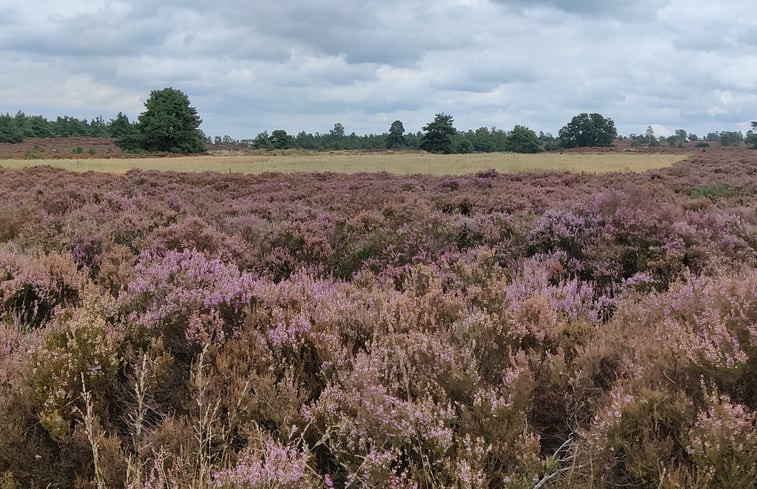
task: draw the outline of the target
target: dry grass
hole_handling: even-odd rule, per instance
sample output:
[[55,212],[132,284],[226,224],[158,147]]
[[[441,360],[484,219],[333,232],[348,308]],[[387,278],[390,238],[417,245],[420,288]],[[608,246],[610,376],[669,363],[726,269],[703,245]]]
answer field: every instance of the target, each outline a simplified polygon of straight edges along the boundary
[[333,172],[342,173],[385,172],[402,175],[415,174],[468,174],[491,168],[503,173],[561,171],[600,173],[616,171],[642,171],[669,166],[688,157],[683,154],[639,154],[605,153],[601,154],[553,153],[529,154],[499,153],[456,155],[435,155],[423,153],[398,153],[360,154],[344,153],[322,153],[275,155],[226,156],[221,155],[159,158],[16,160],[1,160],[0,167],[16,169],[39,165],[48,165],[76,172],[99,171],[119,174],[134,169],[185,172],[215,172],[257,174],[269,172]]

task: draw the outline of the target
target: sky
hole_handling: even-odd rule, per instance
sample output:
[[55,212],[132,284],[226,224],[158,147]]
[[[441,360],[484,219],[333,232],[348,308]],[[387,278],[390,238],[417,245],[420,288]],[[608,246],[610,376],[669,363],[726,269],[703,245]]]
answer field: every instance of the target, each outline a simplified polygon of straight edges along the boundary
[[408,131],[417,132],[439,112],[452,114],[459,130],[493,127],[509,130],[516,124],[555,134],[578,112],[597,112],[614,120],[620,134],[642,134],[650,124],[660,136],[682,129],[701,135],[711,131],[748,130],[757,116],[757,19],[753,0],[277,0],[163,0],[0,0],[0,113],[23,111],[29,115],[113,118],[120,111],[135,121],[151,91],[170,86],[185,92],[203,120],[201,128],[208,136],[230,136],[236,139],[254,138],[259,132],[277,129],[326,133],[339,121],[348,134],[386,133],[393,120],[401,120]]

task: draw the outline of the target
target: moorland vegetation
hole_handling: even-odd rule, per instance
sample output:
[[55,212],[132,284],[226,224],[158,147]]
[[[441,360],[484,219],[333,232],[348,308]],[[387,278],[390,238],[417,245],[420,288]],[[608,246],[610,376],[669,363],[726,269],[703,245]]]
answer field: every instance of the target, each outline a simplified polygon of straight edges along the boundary
[[663,170],[599,175],[560,173],[506,175],[489,170],[466,176],[296,174],[238,175],[133,171],[121,176],[93,172],[78,174],[45,167],[0,171],[0,467],[0,487],[157,488],[172,487],[269,488],[392,487],[397,488],[674,487],[751,488],[757,475],[757,384],[757,153],[712,150]]

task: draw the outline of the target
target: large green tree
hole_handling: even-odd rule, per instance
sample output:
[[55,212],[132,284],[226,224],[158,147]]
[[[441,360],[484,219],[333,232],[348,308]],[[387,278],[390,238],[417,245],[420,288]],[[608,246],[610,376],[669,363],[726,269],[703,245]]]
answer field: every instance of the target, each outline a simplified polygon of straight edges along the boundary
[[609,147],[617,136],[617,131],[612,119],[603,117],[601,114],[595,113],[590,114],[582,113],[573,117],[571,121],[562,128],[559,132],[559,137],[562,147],[566,148],[583,147]]
[[435,117],[434,121],[429,123],[422,128],[424,132],[420,145],[420,148],[433,153],[450,153],[452,150],[452,137],[457,132],[453,125],[454,120],[452,115],[442,113],[438,113]]
[[145,104],[146,110],[139,117],[139,121],[137,125],[140,135],[142,149],[149,151],[158,151],[180,153],[196,153],[205,151],[205,138],[199,127],[202,121],[195,108],[190,105],[189,98],[182,91],[169,87],[164,89],[152,91]]
[[272,149],[289,149],[294,147],[294,139],[292,136],[288,135],[286,131],[282,129],[278,129],[273,131],[270,136],[269,139]]
[[403,123],[399,120],[395,120],[391,125],[386,140],[386,148],[390,149],[400,147],[406,146],[406,143],[404,135],[405,129]]
[[523,153],[535,153],[541,151],[541,147],[537,136],[535,132],[527,127],[526,126],[516,125],[510,133],[509,133],[505,142],[505,150],[510,152]]

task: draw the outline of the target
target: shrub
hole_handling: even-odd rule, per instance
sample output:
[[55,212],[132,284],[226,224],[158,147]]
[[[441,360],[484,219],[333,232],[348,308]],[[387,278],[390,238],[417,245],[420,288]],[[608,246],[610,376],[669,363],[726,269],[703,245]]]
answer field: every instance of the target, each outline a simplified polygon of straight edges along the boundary
[[57,307],[75,303],[84,281],[71,260],[59,255],[19,256],[0,250],[0,315],[6,319],[14,318],[28,327],[38,328],[51,318]]
[[152,335],[163,337],[172,348],[186,349],[186,344],[221,343],[241,324],[244,309],[251,300],[254,282],[250,275],[240,273],[236,266],[214,259],[209,259],[203,254],[194,250],[186,250],[181,252],[169,251],[164,254],[143,253],[135,268],[136,277],[118,299],[123,313],[140,328]]

